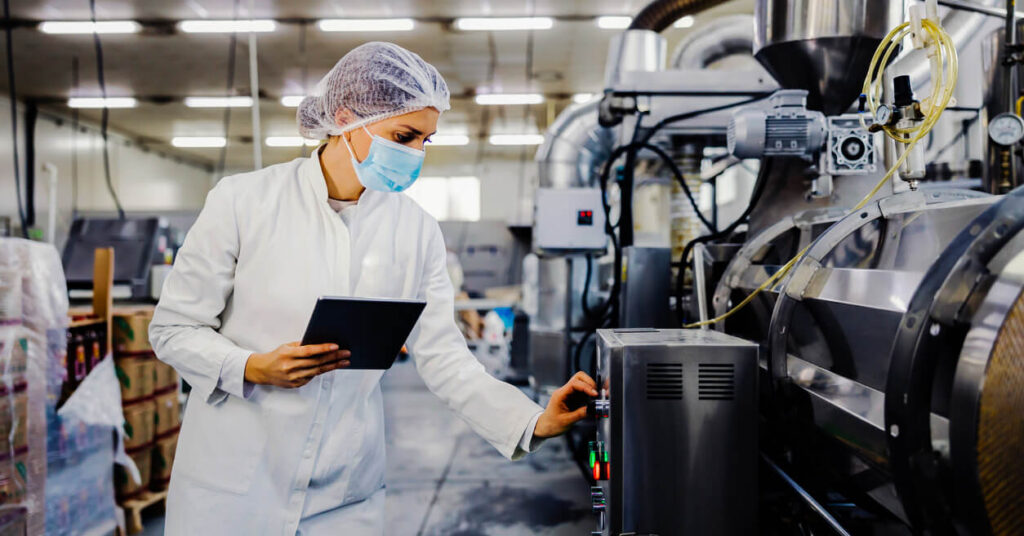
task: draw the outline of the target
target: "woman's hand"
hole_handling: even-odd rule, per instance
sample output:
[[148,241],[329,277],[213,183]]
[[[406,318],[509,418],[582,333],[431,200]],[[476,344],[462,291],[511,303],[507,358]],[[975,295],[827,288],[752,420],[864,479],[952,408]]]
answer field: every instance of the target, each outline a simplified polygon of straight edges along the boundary
[[[580,370],[567,383],[554,392],[545,410],[538,420],[534,432],[534,436],[540,438],[548,438],[563,434],[576,422],[586,417],[587,408],[585,403],[580,408],[571,407],[572,399],[598,396],[597,383],[588,375]],[[586,396],[571,396],[578,393]]]
[[292,342],[281,346],[271,352],[262,354],[254,353],[247,360],[244,373],[245,380],[257,384],[264,384],[287,388],[296,388],[304,385],[320,374],[349,366],[351,353],[347,350],[339,350],[336,344],[302,345],[298,342]]

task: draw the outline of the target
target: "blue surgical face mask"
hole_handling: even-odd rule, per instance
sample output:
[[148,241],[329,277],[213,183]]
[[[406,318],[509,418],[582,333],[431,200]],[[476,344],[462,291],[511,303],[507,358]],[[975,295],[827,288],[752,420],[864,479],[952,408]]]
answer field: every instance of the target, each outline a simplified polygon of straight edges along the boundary
[[364,126],[363,128],[372,139],[367,156],[362,162],[358,161],[347,139],[343,138],[352,158],[352,163],[360,183],[368,189],[384,192],[401,192],[411,186],[419,176],[425,156],[424,151],[411,148],[370,133]]

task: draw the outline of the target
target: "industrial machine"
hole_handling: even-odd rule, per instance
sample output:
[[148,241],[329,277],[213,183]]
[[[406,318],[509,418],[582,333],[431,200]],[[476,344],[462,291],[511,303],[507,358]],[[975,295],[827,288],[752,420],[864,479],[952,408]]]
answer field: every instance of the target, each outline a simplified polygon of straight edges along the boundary
[[599,485],[592,488],[592,500],[602,534],[751,534],[755,531],[757,502],[757,434],[756,401],[758,344],[710,330],[611,329],[599,331],[598,372],[601,394],[594,406],[598,423],[596,440],[589,444],[591,472]]
[[[552,127],[537,156],[542,186],[599,190],[609,225],[606,252],[542,257],[549,267],[553,317],[531,319],[531,332],[544,332],[555,352],[532,346],[531,362],[550,372],[543,384],[557,384],[577,368],[598,376],[610,392],[592,409],[597,421],[568,438],[592,487],[600,534],[1023,534],[1024,516],[1024,224],[1021,148],[1024,126],[1017,103],[1024,90],[1015,72],[1021,59],[1016,19],[994,1],[756,0],[754,18],[711,24],[683,43],[668,66],[661,29],[718,1],[656,0],[610,46],[604,95],[600,102],[568,109]],[[654,361],[674,397],[674,373],[701,358],[726,352],[711,332],[758,350],[756,404],[722,404],[730,410],[713,419],[694,419],[705,401],[689,398],[685,380],[680,400],[642,400],[646,376],[622,368]],[[722,445],[692,464],[708,464],[703,480],[713,482],[717,458],[743,457],[754,443],[760,455],[732,478],[756,485],[756,527],[723,526],[721,507],[740,508],[735,497],[707,504],[692,492],[694,473],[676,472],[670,455],[692,461],[693,445]],[[644,272],[642,292],[633,292],[632,255],[649,247],[637,229],[659,211],[639,192],[660,179],[671,186],[671,210],[660,221],[669,238],[670,260]],[[747,203],[724,218],[726,201],[713,199],[711,216],[696,200],[726,171],[746,166],[758,169]],[[741,444],[721,430],[719,419],[727,420],[757,438]],[[715,62],[736,54],[757,61],[740,68]],[[668,326],[688,331],[653,331],[666,308]],[[596,331],[599,349],[588,346]]]

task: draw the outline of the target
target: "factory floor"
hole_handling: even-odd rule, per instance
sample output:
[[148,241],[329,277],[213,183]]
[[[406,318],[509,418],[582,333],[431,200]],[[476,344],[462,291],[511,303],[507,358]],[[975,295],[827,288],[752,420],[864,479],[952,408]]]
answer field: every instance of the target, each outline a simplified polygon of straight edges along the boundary
[[[595,525],[596,518],[590,514],[588,486],[571,460],[563,440],[550,440],[536,453],[516,462],[510,462],[479,437],[426,388],[410,360],[396,364],[383,378],[387,442],[387,536],[495,536],[544,535],[553,536],[587,534]],[[147,522],[145,536],[162,535],[162,518],[152,518]]]

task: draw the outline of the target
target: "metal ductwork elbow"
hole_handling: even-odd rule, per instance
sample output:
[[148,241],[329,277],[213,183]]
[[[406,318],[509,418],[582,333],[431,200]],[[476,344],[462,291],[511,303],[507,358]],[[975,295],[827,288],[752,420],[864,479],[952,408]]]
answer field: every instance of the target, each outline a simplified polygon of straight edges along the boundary
[[601,127],[598,123],[598,99],[587,103],[573,105],[565,109],[547,131],[544,142],[538,149],[535,159],[538,165],[539,187],[550,188],[594,187],[602,166],[609,156],[615,144],[615,140],[612,130]]

